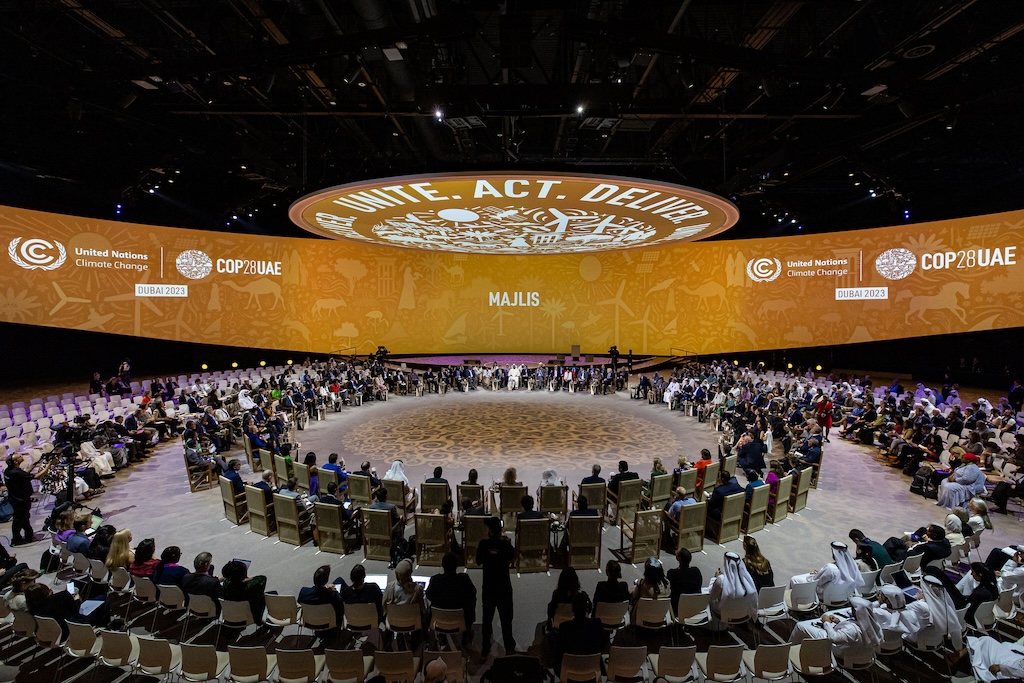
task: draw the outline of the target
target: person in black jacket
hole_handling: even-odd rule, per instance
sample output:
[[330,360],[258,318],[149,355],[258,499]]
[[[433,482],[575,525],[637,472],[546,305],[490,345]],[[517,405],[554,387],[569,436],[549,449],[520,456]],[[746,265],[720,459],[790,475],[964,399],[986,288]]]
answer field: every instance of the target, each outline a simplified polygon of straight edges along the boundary
[[618,560],[612,559],[606,563],[605,572],[608,579],[597,583],[594,594],[592,616],[596,615],[596,604],[601,603],[620,603],[629,601],[629,588],[627,584],[621,581],[622,570]]
[[698,594],[702,593],[703,583],[702,574],[699,568],[690,566],[692,559],[692,552],[685,548],[680,548],[675,555],[679,565],[665,574],[670,586],[670,606],[674,613],[677,608],[679,596],[685,594]]
[[620,481],[638,479],[639,475],[635,472],[629,471],[628,464],[626,460],[620,460],[618,464],[618,472],[612,476],[608,483],[608,490],[617,495]]
[[740,493],[745,490],[732,475],[732,473],[723,469],[720,473],[720,484],[713,490],[707,509],[707,518],[717,519],[720,517],[725,497],[736,493]]
[[425,594],[432,606],[442,609],[462,609],[464,614],[466,629],[463,635],[463,643],[467,644],[472,641],[473,625],[475,619],[477,590],[470,577],[466,573],[461,574],[457,573],[458,558],[454,553],[448,552],[441,559],[442,573],[436,574],[430,578]]
[[201,552],[194,558],[194,572],[184,576],[181,581],[181,587],[184,593],[191,595],[204,595],[209,597],[216,603],[219,615],[220,605],[219,601],[220,593],[220,579],[212,574],[212,555],[208,552]]
[[559,653],[558,660],[560,670],[562,655],[566,654],[581,655],[590,655],[602,653],[607,642],[608,636],[600,621],[587,616],[591,608],[590,600],[587,594],[581,591],[574,596],[572,603],[573,619],[563,623],[558,631],[557,640]]
[[383,592],[376,583],[366,583],[366,574],[365,567],[361,564],[355,564],[350,572],[350,585],[342,589],[342,599],[345,604],[373,604],[377,607],[378,619],[378,624],[384,620],[383,601]]
[[512,623],[514,616],[513,590],[509,574],[509,569],[515,557],[515,550],[509,538],[502,533],[500,520],[494,517],[490,517],[485,520],[489,533],[488,538],[480,542],[477,549],[477,563],[482,569],[482,591],[483,613],[481,657],[485,657],[490,651],[494,613],[498,612],[506,654],[515,652],[516,645],[512,630]]
[[344,623],[344,603],[342,595],[346,587],[344,581],[340,577],[336,578],[333,584],[328,585],[331,569],[330,565],[322,565],[315,570],[313,577],[313,586],[303,587],[300,591],[296,601],[300,604],[319,605],[329,604],[334,608],[336,619],[336,626],[341,627]]

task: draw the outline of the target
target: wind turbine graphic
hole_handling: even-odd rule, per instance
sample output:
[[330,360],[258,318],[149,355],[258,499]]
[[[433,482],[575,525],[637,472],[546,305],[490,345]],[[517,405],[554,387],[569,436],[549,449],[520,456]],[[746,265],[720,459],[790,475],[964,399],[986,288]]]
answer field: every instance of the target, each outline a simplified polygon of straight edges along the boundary
[[629,324],[642,326],[642,352],[647,354],[648,338],[648,329],[658,332],[658,328],[650,321],[649,316],[651,309],[652,308],[648,305],[641,319],[632,321]]
[[52,284],[59,298],[58,302],[51,310],[49,314],[51,316],[59,310],[69,303],[92,303],[91,299],[72,297],[68,297],[57,283],[53,282]]
[[499,324],[499,330],[497,336],[505,336],[503,329],[503,321],[504,317],[512,316],[512,313],[503,309],[499,307],[497,312],[491,319],[492,321],[497,320]]
[[623,279],[614,298],[596,302],[600,305],[613,305],[615,308],[614,339],[614,343],[618,345],[619,339],[620,317],[620,310],[625,311],[628,315],[633,316],[633,311],[623,302],[622,297],[626,281]]

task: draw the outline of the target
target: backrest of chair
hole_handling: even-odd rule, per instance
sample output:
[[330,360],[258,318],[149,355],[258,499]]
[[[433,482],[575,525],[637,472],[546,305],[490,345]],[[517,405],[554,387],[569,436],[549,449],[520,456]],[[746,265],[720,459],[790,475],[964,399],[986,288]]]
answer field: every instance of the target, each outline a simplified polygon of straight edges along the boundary
[[694,468],[681,471],[676,477],[675,486],[682,486],[690,494],[695,494],[698,470]]
[[597,602],[595,605],[595,618],[599,619],[606,628],[611,627],[618,627],[624,622],[624,618],[629,608],[629,601],[622,602]]
[[302,491],[308,493],[310,490],[310,467],[301,462],[293,461],[292,465],[293,475],[297,481],[297,488]]
[[902,569],[909,574],[914,574],[920,571],[923,558],[923,553],[917,553],[919,554],[908,555],[904,560]]
[[405,499],[405,485],[403,481],[399,480],[382,479],[380,484],[387,492],[387,497],[388,501],[395,504],[402,511]]
[[797,477],[791,492],[789,508],[790,512],[798,512],[806,507],[808,493],[810,486],[810,482],[812,473],[809,468],[805,468],[798,471]]
[[290,525],[294,527],[298,527],[300,523],[297,498],[285,496],[275,493],[273,497],[276,517],[279,525]]
[[90,559],[90,578],[97,583],[105,583],[109,572],[103,560],[95,559]]
[[372,509],[368,507],[364,507],[359,510],[363,520],[363,530],[364,552],[365,557],[369,559],[390,559],[392,520],[391,511],[384,509]]
[[792,474],[788,474],[779,480],[774,504],[769,506],[769,517],[771,522],[776,524],[788,516],[789,500],[792,492],[793,478]]
[[23,637],[30,637],[34,636],[37,626],[35,618],[28,611],[14,611],[14,619],[12,627],[13,633]]
[[286,484],[289,478],[289,462],[283,455],[273,455],[273,467],[275,474],[275,480],[278,486]]
[[517,570],[521,572],[534,571],[547,571],[550,561],[550,532],[551,522],[548,518],[518,520],[516,531],[516,560]]
[[546,513],[553,513],[558,514],[564,517],[568,510],[568,486],[541,486],[540,491],[539,511]]
[[596,673],[599,678],[601,671],[601,654],[587,655],[575,655],[566,653],[562,655],[562,660],[561,665],[564,677],[574,680],[586,680],[586,678],[594,678]]
[[463,516],[463,542],[465,554],[465,560],[467,568],[476,568],[479,566],[476,562],[476,553],[479,543],[484,539],[488,537],[488,530],[485,523],[488,517],[480,515]]
[[370,477],[354,474],[347,479],[349,500],[352,500],[354,505],[369,505],[371,501],[371,482]]
[[697,650],[696,645],[686,647],[663,647],[659,649],[656,675],[660,677],[668,677],[686,679],[690,677]]
[[743,645],[737,644],[735,645],[710,645],[708,650],[707,665],[708,678],[717,679],[716,674],[729,677],[739,671],[742,661]]
[[722,468],[736,476],[737,472],[738,454],[734,453],[724,458],[721,462]]
[[202,617],[215,617],[217,614],[217,607],[214,599],[207,595],[195,594],[187,594],[187,607],[190,614]]
[[68,638],[66,644],[67,649],[76,656],[83,657],[89,654],[94,646],[97,638],[96,633],[91,625],[68,621]]
[[150,577],[135,577],[133,582],[132,591],[134,598],[143,602],[155,602],[157,599],[157,588]]
[[36,627],[34,636],[37,642],[41,647],[48,648],[58,647],[63,637],[59,622],[53,618],[42,616],[35,617]]
[[[461,502],[464,498],[468,498],[473,503],[481,507],[485,506],[485,494],[483,485],[479,484],[457,484],[457,495],[456,508],[461,510]],[[424,496],[426,495],[424,490]]]
[[126,662],[130,659],[133,647],[130,634],[126,632],[103,630],[100,633],[102,640],[100,655],[102,659],[110,661]]
[[577,569],[586,568],[600,568],[600,562],[603,520],[598,516],[585,516],[577,515],[568,517],[567,536],[568,542],[569,566]]
[[832,670],[832,648],[831,641],[827,638],[804,639],[800,645],[800,666],[801,670],[806,672],[813,669],[828,671]]
[[677,600],[676,611],[677,619],[684,620],[700,614],[709,608],[710,600],[710,594],[698,593],[696,594],[680,594]]
[[276,519],[273,504],[266,502],[265,494],[262,489],[246,485],[245,490],[247,508],[250,516],[250,527],[252,531],[261,535],[268,536],[276,530]]
[[791,590],[791,605],[804,605],[817,603],[817,594],[816,589],[817,581],[810,581],[802,583],[794,583]]
[[450,491],[449,485],[444,483],[433,483],[425,482],[420,485],[421,505],[422,512],[431,512],[435,510],[440,510],[444,503],[450,499],[449,491]]
[[977,608],[974,615],[974,621],[976,626],[981,630],[987,631],[996,621],[996,617],[994,613],[994,609],[997,605],[997,601],[990,601],[982,602]]
[[747,534],[756,532],[764,528],[766,524],[766,516],[770,491],[770,487],[766,485],[755,487],[747,504],[743,517],[742,531]]
[[660,552],[662,533],[662,512],[659,508],[650,510],[638,511],[634,513],[633,535],[633,545],[631,551],[631,556],[633,563],[651,557],[657,557]]
[[639,479],[628,479],[618,482],[618,505],[622,508],[629,508],[639,506],[644,482]]
[[254,617],[250,603],[246,600],[238,601],[231,601],[220,599],[221,611],[221,619],[225,624],[236,625],[251,625],[255,623]]
[[385,606],[385,615],[388,626],[393,630],[419,630],[422,626],[422,605],[415,603],[392,603]]
[[681,509],[678,524],[679,537],[676,548],[683,547],[693,552],[699,552],[703,550],[707,512],[707,504],[704,500],[695,504],[685,505]]
[[779,605],[784,602],[786,587],[785,585],[782,586],[766,586],[761,588],[758,594],[758,609],[768,609]]
[[702,494],[710,494],[717,487],[721,468],[721,461],[715,461],[706,466],[701,487]]
[[740,529],[745,501],[745,492],[739,492],[724,497],[718,537],[716,540],[720,544],[737,539],[740,534]]
[[439,629],[443,631],[462,630],[466,630],[465,613],[462,609],[448,609],[432,607],[430,617],[430,627],[433,629]]
[[667,473],[652,476],[649,483],[649,498],[653,507],[661,507],[672,495],[673,478],[672,474]]
[[892,576],[894,573],[901,570],[904,563],[902,560],[885,566],[880,570],[880,574],[878,580],[880,584],[889,584],[894,583]]
[[499,488],[499,507],[500,515],[506,527],[510,527],[515,525],[515,514],[522,510],[521,501],[523,497],[529,492],[526,486],[518,485],[508,485],[502,484]]
[[143,637],[138,639],[139,649],[138,666],[150,669],[158,669],[164,672],[169,672],[172,662],[172,653],[169,641],[164,639]]
[[640,598],[636,605],[636,610],[634,616],[634,625],[647,628],[655,628],[663,626],[667,624],[668,614],[670,610],[670,600],[667,598]]
[[310,604],[302,603],[302,609],[301,618],[303,625],[312,630],[325,630],[337,627],[337,616],[333,605],[329,604]]
[[161,604],[170,609],[184,609],[186,598],[181,588],[174,585],[161,585],[159,588],[159,600]]
[[265,646],[244,646],[228,645],[228,651],[231,675],[233,679],[256,676],[261,681],[266,679],[268,675],[267,666],[268,668],[267,652]]
[[312,649],[294,650],[276,649],[275,653],[277,658],[278,676],[281,679],[293,680],[305,678],[310,683],[315,680],[317,672]]
[[330,679],[334,681],[346,681],[351,680],[355,683],[364,683],[365,679],[363,654],[361,650],[342,650],[326,648],[324,652],[326,665]]
[[611,646],[609,650],[609,657],[607,661],[607,673],[609,677],[618,676],[625,678],[635,678],[639,676],[647,658],[647,646],[632,647],[616,646]]
[[579,488],[579,495],[587,498],[589,508],[598,510],[601,515],[604,514],[607,503],[607,484],[600,482],[595,483],[581,484]]
[[414,664],[412,651],[405,651],[389,652],[379,648],[374,654],[375,663],[380,674],[390,683],[414,683],[417,673]]
[[873,595],[876,591],[876,583],[880,570],[875,570],[871,571],[860,571],[861,582],[857,589],[860,594],[865,595]]
[[[326,493],[330,483],[334,483],[340,486],[339,481],[338,472],[321,467],[318,470],[319,485],[321,492]],[[339,499],[341,496],[339,492]]]
[[267,593],[265,596],[266,609],[269,616],[281,622],[297,623],[298,619],[298,608],[296,596],[290,595],[280,595]]
[[379,623],[378,619],[379,617],[376,605],[372,603],[351,603],[345,605],[345,618],[347,627],[351,630],[356,631],[366,631],[377,627]]
[[791,648],[789,643],[784,644],[760,644],[755,652],[753,676],[760,678],[779,678],[790,670],[789,656]]

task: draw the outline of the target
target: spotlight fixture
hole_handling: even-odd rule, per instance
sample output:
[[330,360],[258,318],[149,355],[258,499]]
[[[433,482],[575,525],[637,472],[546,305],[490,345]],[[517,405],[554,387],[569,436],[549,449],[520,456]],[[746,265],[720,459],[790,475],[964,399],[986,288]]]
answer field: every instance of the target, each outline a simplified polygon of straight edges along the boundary
[[261,367],[265,367],[266,366],[266,362],[265,360],[261,360],[259,363],[259,364]]
[[576,107],[576,110],[577,114],[582,115],[584,112],[584,106],[581,104]]
[[204,363],[201,365],[201,369],[203,370],[207,370],[208,368],[208,364]]
[[819,364],[815,366],[815,370],[820,372],[822,369],[822,365]]
[[790,363],[787,363],[787,369],[793,369],[793,365],[790,361]]
[[435,109],[434,114],[435,118],[439,121],[443,120],[444,115],[441,109],[437,108],[439,109]]
[[293,361],[290,359],[286,361],[287,365],[289,365],[289,366],[293,364]]
[[236,368],[238,367],[238,363],[236,362],[232,362],[231,365],[232,368]]

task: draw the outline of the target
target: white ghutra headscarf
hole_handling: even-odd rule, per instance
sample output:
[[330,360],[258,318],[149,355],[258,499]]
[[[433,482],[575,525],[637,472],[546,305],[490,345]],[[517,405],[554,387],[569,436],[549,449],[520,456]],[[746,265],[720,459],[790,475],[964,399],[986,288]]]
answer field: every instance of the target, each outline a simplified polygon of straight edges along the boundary
[[882,628],[876,621],[872,604],[868,601],[859,597],[851,597],[850,602],[855,620],[862,633],[862,644],[871,648],[877,648],[882,641],[883,637]]
[[931,624],[937,631],[945,633],[951,640],[955,651],[963,648],[963,638],[962,628],[953,602],[942,583],[937,577],[926,575],[922,580],[921,584],[925,601],[928,607]]
[[387,480],[398,480],[403,482],[404,484],[409,485],[409,481],[407,476],[404,471],[403,461],[399,460],[395,460],[383,478]]
[[845,543],[839,542],[833,542],[831,545],[834,562],[838,570],[839,575],[835,582],[838,585],[848,590],[851,595],[854,593],[861,582],[861,575],[853,558],[850,554],[848,547]]
[[747,606],[752,619],[756,619],[758,603],[758,592],[753,580],[747,568],[738,554],[730,551],[725,553],[724,560],[723,574],[718,580],[722,582],[722,600],[747,598]]

